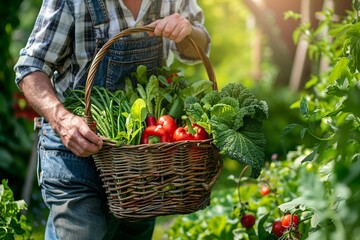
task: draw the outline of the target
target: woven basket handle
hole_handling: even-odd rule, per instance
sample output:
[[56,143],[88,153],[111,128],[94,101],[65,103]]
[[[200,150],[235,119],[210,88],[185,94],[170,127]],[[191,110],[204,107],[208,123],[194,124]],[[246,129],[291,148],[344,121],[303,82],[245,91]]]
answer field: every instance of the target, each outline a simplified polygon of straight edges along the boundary
[[[87,78],[85,86],[85,119],[90,128],[96,133],[96,126],[95,122],[92,117],[91,110],[91,93],[92,87],[98,66],[108,50],[111,45],[119,39],[125,36],[136,33],[145,32],[153,32],[155,28],[147,26],[137,27],[126,29],[115,35],[105,43],[95,56],[91,64]],[[213,90],[217,90],[217,84],[216,79],[213,68],[211,64],[209,59],[201,48],[197,46],[195,42],[190,37],[186,37],[183,41],[188,41],[195,49],[201,60],[203,64],[206,69],[209,80],[213,83]]]

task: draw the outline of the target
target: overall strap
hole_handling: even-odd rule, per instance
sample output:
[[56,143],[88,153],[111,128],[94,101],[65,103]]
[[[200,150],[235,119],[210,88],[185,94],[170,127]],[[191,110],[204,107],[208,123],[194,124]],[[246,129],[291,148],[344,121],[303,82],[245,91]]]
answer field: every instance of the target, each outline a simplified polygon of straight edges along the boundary
[[[115,7],[118,20],[119,19],[125,19],[125,18],[120,2],[121,1],[123,0],[118,0],[116,1],[115,2]],[[128,28],[128,24],[127,23],[125,20],[121,20],[120,22],[119,20],[120,27],[120,31]]]
[[89,11],[92,23],[95,31],[96,37],[96,43],[98,48],[100,47],[107,41],[108,37],[108,31],[110,19],[106,7],[104,0],[85,0],[85,3]]

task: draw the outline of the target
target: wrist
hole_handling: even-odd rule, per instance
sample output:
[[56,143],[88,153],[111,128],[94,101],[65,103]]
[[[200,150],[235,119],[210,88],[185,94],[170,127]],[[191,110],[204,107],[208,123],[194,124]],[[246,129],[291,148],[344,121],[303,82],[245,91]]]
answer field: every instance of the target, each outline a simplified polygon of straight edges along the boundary
[[70,112],[59,102],[60,103],[57,103],[45,117],[55,131],[60,134],[64,124],[70,120],[67,120],[73,117],[73,114]]
[[[205,52],[209,43],[209,40],[205,32],[201,29],[197,27],[193,26],[192,25],[192,30],[188,37],[192,39],[196,44],[199,47]],[[199,55],[190,43],[189,41],[184,40],[176,44],[176,46],[179,53],[184,57],[188,59],[194,60],[198,60],[199,59]]]

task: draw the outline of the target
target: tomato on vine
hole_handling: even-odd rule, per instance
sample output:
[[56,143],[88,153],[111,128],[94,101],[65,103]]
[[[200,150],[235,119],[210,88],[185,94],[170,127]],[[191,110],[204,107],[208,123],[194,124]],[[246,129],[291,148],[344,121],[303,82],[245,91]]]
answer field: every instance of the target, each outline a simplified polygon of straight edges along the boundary
[[287,214],[282,218],[281,223],[282,221],[282,226],[286,228],[288,228],[293,225],[293,226],[297,226],[299,222],[299,217],[297,215]]
[[265,196],[271,192],[271,190],[269,186],[265,184],[261,187],[260,192],[262,196]]
[[286,229],[284,229],[286,228],[282,226],[282,222],[281,220],[277,220],[273,223],[272,227],[272,231],[275,236],[280,237],[282,236]]
[[254,226],[255,222],[255,220],[256,220],[254,215],[250,214],[244,214],[241,218],[240,223],[241,221],[242,226],[246,228],[250,228]]

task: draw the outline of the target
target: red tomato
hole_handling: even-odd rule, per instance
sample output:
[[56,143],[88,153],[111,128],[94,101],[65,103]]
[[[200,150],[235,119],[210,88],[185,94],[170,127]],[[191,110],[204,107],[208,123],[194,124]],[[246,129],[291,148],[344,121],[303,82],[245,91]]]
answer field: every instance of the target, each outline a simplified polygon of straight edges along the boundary
[[280,220],[278,220],[274,222],[272,226],[272,232],[273,232],[275,236],[280,237],[282,236],[286,229],[284,229],[286,228],[282,226],[282,221]]
[[297,215],[287,214],[282,218],[281,222],[282,220],[282,226],[286,228],[288,228],[293,225],[293,226],[297,226],[299,222],[299,217]]
[[270,193],[271,191],[268,185],[263,185],[260,190],[261,195],[264,196]]
[[243,227],[247,228],[251,228],[255,224],[255,220],[256,220],[254,216],[255,215],[249,214],[244,214],[241,218],[241,220],[240,220]]

